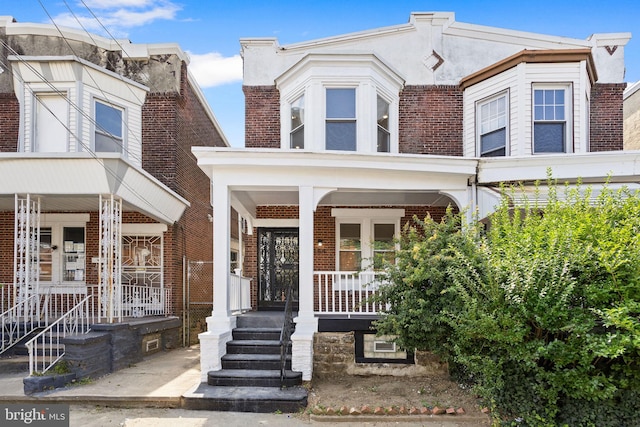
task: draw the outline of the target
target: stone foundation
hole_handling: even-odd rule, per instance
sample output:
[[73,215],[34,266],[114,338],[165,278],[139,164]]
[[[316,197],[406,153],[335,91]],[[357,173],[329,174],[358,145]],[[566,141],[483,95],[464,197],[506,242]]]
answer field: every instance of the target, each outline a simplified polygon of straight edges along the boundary
[[321,332],[314,335],[314,361],[313,376],[317,378],[327,378],[344,375],[378,375],[401,376],[444,375],[448,375],[448,367],[436,356],[429,352],[421,351],[415,351],[415,363],[411,364],[385,363],[355,363],[355,341],[354,332]]

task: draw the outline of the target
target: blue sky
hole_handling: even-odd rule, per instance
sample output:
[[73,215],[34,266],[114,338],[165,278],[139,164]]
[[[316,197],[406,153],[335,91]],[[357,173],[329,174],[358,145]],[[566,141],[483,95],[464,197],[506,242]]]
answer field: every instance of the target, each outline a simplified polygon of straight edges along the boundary
[[637,0],[611,1],[550,1],[522,2],[510,0],[478,1],[394,1],[364,0],[319,1],[167,0],[23,0],[15,3],[3,0],[0,15],[12,15],[18,22],[55,23],[59,25],[79,27],[78,20],[89,31],[105,35],[102,25],[115,37],[128,39],[135,43],[177,43],[191,55],[191,69],[204,92],[224,132],[232,146],[244,146],[244,99],[241,80],[242,76],[239,39],[247,37],[276,37],[281,45],[381,27],[406,23],[412,11],[455,11],[457,21],[544,34],[585,39],[593,33],[631,32],[633,37],[625,48],[626,82],[640,81],[640,4]]

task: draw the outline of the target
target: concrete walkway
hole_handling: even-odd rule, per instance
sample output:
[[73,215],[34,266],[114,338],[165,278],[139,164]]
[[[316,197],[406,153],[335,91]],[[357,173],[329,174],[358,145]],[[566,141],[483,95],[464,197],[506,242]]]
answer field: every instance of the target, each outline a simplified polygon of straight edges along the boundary
[[115,427],[167,427],[252,426],[256,425],[275,426],[299,426],[339,424],[343,427],[368,426],[384,427],[425,426],[433,427],[488,426],[488,420],[475,417],[460,417],[452,418],[414,416],[374,417],[314,416],[308,417],[292,414],[259,414],[186,410],[181,407],[182,396],[195,390],[200,384],[199,345],[162,352],[149,356],[137,365],[109,374],[103,377],[63,388],[39,393],[29,396],[24,394],[22,381],[28,373],[0,373],[0,403],[35,403],[50,402],[70,405],[70,427],[80,426]]
[[24,394],[22,382],[27,373],[0,374],[0,401],[7,403],[42,401],[50,401],[58,403],[80,403],[84,404],[127,407],[138,406],[148,406],[170,408],[180,408],[182,395],[200,384],[199,345],[157,353],[147,357],[137,365],[112,373],[97,379],[82,381],[64,388],[38,393],[28,396]]

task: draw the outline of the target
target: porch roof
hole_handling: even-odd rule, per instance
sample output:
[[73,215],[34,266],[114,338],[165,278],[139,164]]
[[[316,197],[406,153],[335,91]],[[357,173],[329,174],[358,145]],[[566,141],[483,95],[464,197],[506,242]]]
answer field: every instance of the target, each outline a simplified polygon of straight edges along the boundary
[[445,206],[451,203],[450,192],[466,191],[469,182],[476,174],[477,159],[445,156],[431,156],[407,154],[332,152],[250,148],[246,149],[210,147],[193,147],[192,151],[198,160],[198,164],[213,182],[228,185],[235,199],[251,212],[259,205],[298,205],[299,187],[307,186],[322,190],[316,203],[334,205],[434,205]]
[[14,210],[14,194],[29,194],[41,197],[41,209],[51,211],[93,211],[99,208],[98,195],[113,195],[123,200],[123,210],[139,212],[163,223],[172,224],[180,218],[190,203],[163,184],[147,172],[132,165],[118,154],[106,152],[96,156],[89,153],[0,153],[0,210]]

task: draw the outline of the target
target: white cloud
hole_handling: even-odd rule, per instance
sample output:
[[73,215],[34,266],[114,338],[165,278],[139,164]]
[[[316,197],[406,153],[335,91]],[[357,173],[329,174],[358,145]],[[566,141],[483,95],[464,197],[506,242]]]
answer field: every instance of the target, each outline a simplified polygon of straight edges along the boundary
[[146,25],[158,20],[175,20],[177,12],[181,10],[181,6],[169,1],[139,0],[90,0],[83,3],[91,10],[88,12],[82,3],[73,13],[66,12],[53,17],[53,21],[58,25],[70,27],[82,27],[87,30],[104,35],[104,26],[112,33],[121,36],[126,35],[126,29]]
[[203,88],[207,88],[242,81],[243,74],[242,65],[242,59],[240,55],[236,55],[229,57],[223,57],[220,53],[214,52],[203,54],[194,54],[189,52],[190,61],[189,68],[199,85]]

